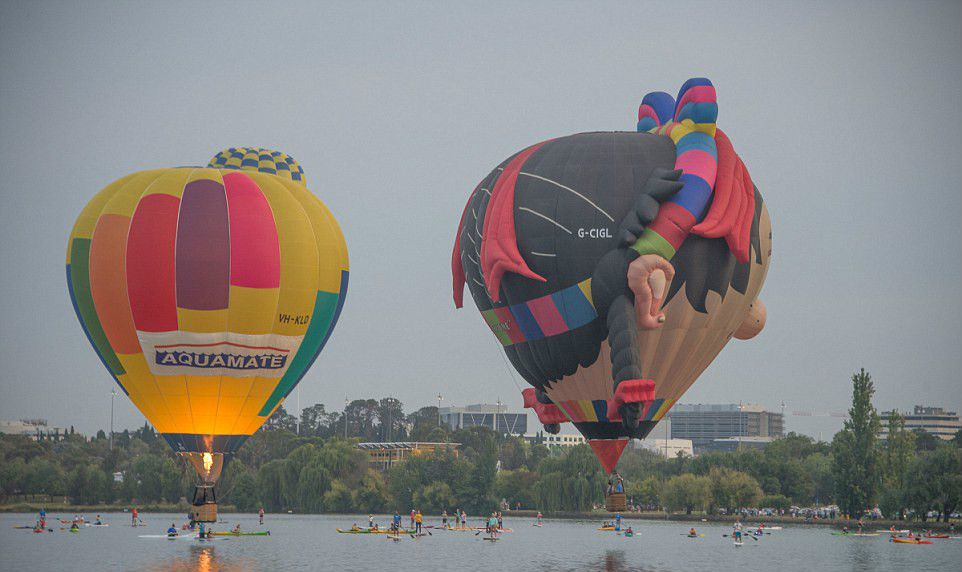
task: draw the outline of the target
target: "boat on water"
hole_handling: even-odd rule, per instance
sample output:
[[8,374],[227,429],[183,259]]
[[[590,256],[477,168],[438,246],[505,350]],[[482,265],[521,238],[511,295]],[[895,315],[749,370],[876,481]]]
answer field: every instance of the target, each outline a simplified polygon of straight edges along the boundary
[[868,533],[846,532],[833,532],[830,534],[837,536],[865,537],[875,537],[880,536],[880,533]]
[[910,533],[910,530],[906,529],[897,530],[887,529],[877,529],[876,532],[883,533],[889,533],[906,534]]
[[244,532],[221,531],[219,532],[210,532],[209,535],[214,536],[269,536],[271,531]]
[[947,534],[926,534],[922,537],[929,539],[947,539],[952,538]]
[[396,531],[389,529],[376,529],[378,530],[364,528],[356,529],[343,529],[337,528],[336,531],[343,534],[384,534],[388,535],[399,534],[406,534],[413,533],[413,530],[403,530]]
[[927,540],[922,538],[915,537],[911,538],[894,537],[890,539],[891,542],[903,544],[932,544],[931,540]]

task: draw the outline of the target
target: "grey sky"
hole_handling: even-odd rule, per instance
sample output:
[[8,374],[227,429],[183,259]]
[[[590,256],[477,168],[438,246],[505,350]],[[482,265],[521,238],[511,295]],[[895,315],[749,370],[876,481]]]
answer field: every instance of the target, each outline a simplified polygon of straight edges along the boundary
[[[84,337],[69,302],[64,279],[65,242],[77,214],[94,193],[117,177],[145,168],[200,164],[226,146],[263,146],[288,152],[303,164],[310,188],[332,209],[347,236],[352,277],[346,306],[332,340],[301,384],[301,405],[322,402],[339,409],[344,398],[395,395],[410,408],[431,404],[439,390],[449,405],[502,399],[517,408],[522,400],[492,336],[473,306],[455,312],[451,299],[450,254],[461,208],[474,185],[498,162],[526,145],[554,136],[593,130],[633,130],[638,102],[648,90],[675,92],[688,76],[708,76],[719,90],[719,125],[728,133],[769,205],[774,227],[774,255],[763,297],[769,311],[768,327],[754,342],[732,342],[683,399],[687,402],[756,402],[789,410],[844,411],[850,396],[849,376],[861,366],[874,374],[879,408],[923,403],[962,407],[962,295],[962,160],[962,47],[960,2],[518,2],[356,3],[2,2],[0,15],[0,418],[35,416],[90,432],[107,424],[111,381]],[[809,421],[792,416],[788,429],[831,433],[839,420]],[[126,399],[118,399],[118,426],[134,426],[144,419]]]

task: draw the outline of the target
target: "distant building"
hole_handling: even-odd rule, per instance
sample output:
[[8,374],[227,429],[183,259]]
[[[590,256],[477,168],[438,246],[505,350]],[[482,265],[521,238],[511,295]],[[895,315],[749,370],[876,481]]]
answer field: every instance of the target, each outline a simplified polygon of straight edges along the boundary
[[[906,429],[910,431],[917,429],[925,431],[944,440],[951,440],[962,427],[962,422],[957,412],[947,411],[941,407],[934,407],[915,405],[912,413],[900,413],[904,419]],[[887,438],[887,425],[885,421],[890,412],[881,413],[883,422],[881,438]]]
[[66,437],[68,431],[62,428],[50,427],[45,419],[23,419],[15,421],[5,420],[0,420],[0,434],[17,435],[27,436],[35,440],[50,440],[59,441]]
[[475,404],[464,407],[448,407],[440,408],[439,413],[442,422],[447,424],[453,429],[461,429],[479,426],[486,427],[500,433],[508,433],[514,435],[521,435],[527,433],[527,412],[507,412],[505,405],[493,404]]
[[675,439],[655,438],[650,436],[642,440],[633,439],[631,446],[648,450],[668,458],[674,458],[681,454],[681,455],[690,457],[694,456],[694,448],[692,440],[686,439]]
[[695,453],[714,450],[718,447],[725,448],[729,446],[724,440],[734,438],[765,438],[769,440],[784,437],[784,414],[768,411],[759,405],[719,404],[680,404],[673,407],[668,414],[671,424],[670,433],[672,439],[688,439],[692,441]]
[[702,447],[704,451],[721,452],[732,452],[741,449],[749,448],[752,449],[763,449],[776,439],[773,437],[736,437],[730,438],[716,439],[706,446]]
[[368,454],[371,465],[381,471],[385,471],[409,458],[433,453],[439,450],[447,450],[452,452],[457,458],[459,443],[398,442],[379,443],[375,442],[359,443],[355,446]]
[[542,444],[549,448],[562,447],[572,447],[577,445],[586,443],[586,439],[580,434],[560,434],[554,435],[544,432],[539,432],[534,435],[524,435],[525,440],[534,444]]

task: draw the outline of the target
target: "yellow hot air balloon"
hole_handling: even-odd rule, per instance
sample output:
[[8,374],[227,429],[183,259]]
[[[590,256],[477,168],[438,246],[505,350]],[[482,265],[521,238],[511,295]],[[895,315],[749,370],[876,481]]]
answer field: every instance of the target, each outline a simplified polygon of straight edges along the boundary
[[67,282],[74,308],[87,337],[116,382],[177,453],[188,458],[200,476],[192,514],[197,522],[216,521],[216,503],[213,487],[227,458],[254,433],[293,389],[324,347],[339,317],[348,285],[348,256],[343,234],[328,209],[306,188],[301,167],[286,154],[259,149],[233,147],[218,154],[206,168],[170,168],[137,172],[113,182],[94,196],[79,215],[70,236],[67,253]]

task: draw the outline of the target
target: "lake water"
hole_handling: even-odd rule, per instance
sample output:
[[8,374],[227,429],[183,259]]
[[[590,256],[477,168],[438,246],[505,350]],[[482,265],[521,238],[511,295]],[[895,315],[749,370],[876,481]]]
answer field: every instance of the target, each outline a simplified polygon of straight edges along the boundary
[[[0,519],[0,570],[154,570],[158,571],[293,570],[458,572],[520,570],[528,572],[593,571],[616,572],[629,571],[736,570],[828,572],[959,570],[962,559],[962,540],[933,540],[933,545],[903,545],[890,543],[885,536],[862,538],[832,536],[826,527],[787,527],[737,548],[724,535],[731,527],[697,522],[696,528],[706,536],[692,539],[684,535],[691,523],[627,520],[637,531],[633,539],[597,530],[598,522],[545,519],[543,527],[533,527],[533,520],[507,517],[504,524],[515,532],[503,534],[498,542],[488,542],[470,532],[432,531],[432,536],[395,542],[383,535],[349,535],[336,533],[335,528],[349,528],[353,522],[366,526],[366,516],[267,515],[264,526],[258,526],[256,515],[227,514],[215,530],[225,530],[239,522],[244,530],[271,530],[271,537],[223,537],[212,540],[144,538],[140,535],[162,535],[172,522],[183,523],[182,515],[144,514],[145,527],[131,528],[129,515],[106,514],[107,528],[83,528],[77,533],[62,531],[40,534],[12,527],[32,523],[36,515],[1,514]],[[437,518],[429,518],[425,524],[436,524]],[[52,513],[48,521],[57,522]]]

